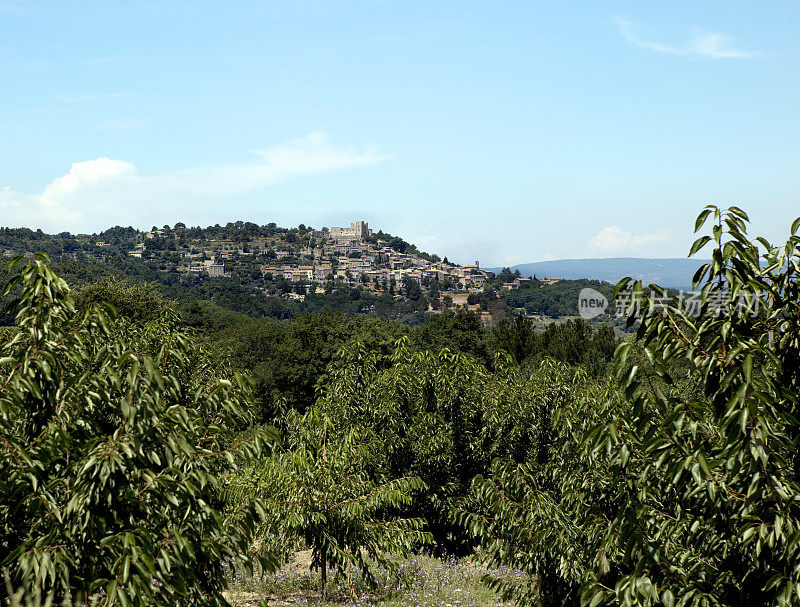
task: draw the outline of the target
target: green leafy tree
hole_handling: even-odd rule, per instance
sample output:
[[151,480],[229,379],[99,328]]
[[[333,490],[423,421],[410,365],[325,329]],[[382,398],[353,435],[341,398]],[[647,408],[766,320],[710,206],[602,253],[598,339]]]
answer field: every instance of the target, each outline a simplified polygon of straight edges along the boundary
[[156,287],[153,283],[128,283],[108,278],[104,278],[97,282],[87,285],[79,291],[76,301],[78,309],[86,309],[97,303],[103,302],[114,306],[117,316],[126,318],[135,322],[155,321],[162,317],[170,307],[170,303],[159,294]]
[[[472,501],[456,512],[456,519],[481,542],[481,558],[493,566],[510,566],[528,573],[525,583],[507,576],[485,575],[485,582],[507,600],[513,598],[518,605],[580,605],[580,587],[596,569],[608,572],[608,559],[596,558],[606,537],[607,523],[619,498],[618,481],[608,476],[607,469],[584,454],[585,437],[596,425],[621,417],[627,405],[613,383],[587,383],[586,373],[547,359],[531,374],[526,391],[529,404],[527,418],[501,407],[492,415],[498,435],[512,446],[527,442],[519,434],[521,428],[531,425],[538,427],[536,449],[504,455],[501,450],[486,473],[475,477],[472,484]],[[598,402],[607,404],[598,408]]]
[[283,402],[287,407],[304,411],[314,403],[316,396],[315,387],[324,375],[327,367],[337,351],[351,339],[362,339],[375,349],[388,355],[391,345],[404,332],[404,327],[378,318],[355,317],[339,312],[325,310],[318,314],[300,315],[290,323],[280,323],[266,319],[252,319],[220,332],[216,347],[231,350],[233,360],[254,379],[256,394],[264,407],[262,412],[264,421],[273,421],[276,403]]
[[414,301],[418,301],[422,296],[422,290],[418,282],[410,276],[404,275],[402,279],[402,289],[408,299]]
[[396,514],[410,504],[412,494],[423,487],[418,477],[387,479],[380,469],[374,443],[363,429],[352,427],[342,432],[336,430],[333,419],[318,409],[311,409],[303,415],[291,415],[287,447],[251,470],[229,478],[229,493],[234,503],[246,503],[253,495],[263,498],[268,504],[270,525],[261,530],[268,535],[302,539],[312,550],[312,567],[321,570],[321,596],[326,599],[329,567],[334,570],[337,579],[346,579],[352,596],[356,596],[352,575],[355,568],[365,580],[375,583],[369,566],[375,562],[391,569],[397,566],[396,557],[406,555],[431,539],[422,529],[424,522],[421,518],[406,518]]
[[495,347],[502,349],[511,355],[517,363],[521,363],[536,350],[539,343],[533,323],[523,315],[519,314],[512,320],[504,319],[493,329],[492,334]]
[[538,457],[533,453],[546,452],[549,409],[556,403],[536,396],[539,392],[566,389],[556,378],[569,369],[556,365],[540,370],[533,381],[528,381],[528,375],[504,356],[498,356],[492,373],[471,357],[445,349],[438,351],[412,351],[408,338],[399,340],[389,360],[362,346],[352,347],[342,352],[329,368],[324,395],[318,403],[343,428],[367,428],[378,441],[374,452],[386,460],[385,466],[394,477],[419,476],[428,488],[416,496],[410,510],[425,518],[440,552],[468,552],[470,540],[453,520],[453,510],[468,508],[471,481],[475,475],[488,473],[493,457],[505,456],[519,462]]
[[[630,344],[621,345],[617,365],[633,413],[621,428],[598,428],[592,437],[596,453],[608,452],[611,471],[626,487],[608,530],[609,545],[626,556],[613,587],[594,579],[585,589],[586,600],[631,604],[800,605],[800,481],[798,395],[800,391],[800,239],[797,235],[800,219],[794,221],[789,241],[777,246],[760,237],[751,242],[746,233],[747,214],[735,207],[724,210],[710,206],[697,217],[696,232],[712,217],[711,235],[699,238],[691,248],[691,255],[713,242],[712,261],[702,265],[695,276],[699,310],[656,288],[648,295],[637,282],[627,290],[645,313],[637,333],[646,357],[645,368],[662,380],[656,384],[626,359]],[[698,389],[687,394],[669,388],[692,379]]]
[[412,336],[412,343],[421,350],[441,351],[445,347],[452,351],[468,354],[488,365],[492,360],[492,353],[489,347],[489,333],[483,328],[479,316],[472,312],[464,311],[457,311],[453,313],[447,313],[434,316],[431,320],[416,328]]
[[636,340],[620,344],[615,361],[619,382],[589,386],[553,417],[554,440],[548,457],[540,466],[498,460],[489,476],[477,479],[474,487],[482,508],[462,519],[483,541],[493,561],[515,565],[539,577],[539,585],[495,584],[523,604],[544,600],[561,604],[678,605],[800,605],[800,518],[798,380],[800,373],[800,239],[797,235],[800,219],[794,222],[787,244],[776,246],[761,238],[751,241],[746,236],[747,215],[741,209],[708,207],[698,218],[696,231],[713,216],[711,234],[695,241],[690,254],[713,242],[712,261],[699,267],[694,283],[700,294],[688,302],[657,287],[645,292],[641,284],[624,281],[617,288],[631,298],[629,323],[640,322]]
[[190,337],[177,330],[174,312],[153,323],[134,324],[97,304],[78,312],[68,285],[51,271],[43,257],[28,264],[16,278],[23,291],[16,332],[6,334],[0,345],[0,569],[7,580],[0,590],[18,597],[39,597],[44,600],[127,605],[174,604],[223,605],[224,561],[253,563],[247,553],[261,506],[255,501],[226,516],[217,506],[221,474],[260,455],[266,445],[264,432],[252,432],[247,440],[237,439],[236,428],[247,420],[248,383],[239,375],[233,381],[216,378],[226,374]]

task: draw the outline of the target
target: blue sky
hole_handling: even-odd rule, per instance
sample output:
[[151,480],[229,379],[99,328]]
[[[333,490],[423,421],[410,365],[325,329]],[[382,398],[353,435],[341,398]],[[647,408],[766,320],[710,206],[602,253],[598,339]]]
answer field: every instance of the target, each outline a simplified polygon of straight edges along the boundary
[[0,225],[39,227],[48,231],[90,232],[118,224],[145,228],[179,221],[201,226],[243,219],[263,224],[333,226],[361,219],[459,263],[477,259],[487,266],[572,257],[685,256],[695,216],[706,203],[738,204],[751,214],[754,232],[779,241],[800,211],[800,62],[800,6],[795,2],[566,2],[351,0],[52,2],[0,0]]

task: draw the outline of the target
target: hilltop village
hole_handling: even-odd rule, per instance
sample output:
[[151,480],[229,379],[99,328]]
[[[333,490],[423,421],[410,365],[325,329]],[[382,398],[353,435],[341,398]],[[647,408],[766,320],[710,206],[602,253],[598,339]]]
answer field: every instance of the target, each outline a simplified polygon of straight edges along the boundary
[[428,315],[456,311],[475,312],[484,324],[494,326],[503,319],[522,314],[535,321],[575,315],[578,293],[582,287],[602,288],[597,281],[561,281],[557,278],[525,277],[506,268],[496,274],[481,267],[479,262],[462,266],[418,249],[414,244],[386,232],[372,230],[365,221],[355,221],[348,226],[316,229],[301,224],[292,228],[238,221],[221,225],[188,227],[180,222],[143,231],[130,227],[113,227],[96,234],[50,234],[26,228],[0,228],[0,254],[6,257],[46,252],[65,276],[78,286],[102,279],[152,284],[167,297],[186,302],[191,310],[201,310],[200,302],[210,302],[220,308],[250,315],[286,319],[331,308],[353,314],[373,314],[412,324],[424,322]]
[[[175,270],[186,273],[205,274],[214,277],[231,276],[243,262],[260,261],[258,268],[264,278],[271,279],[282,278],[290,282],[303,284],[309,289],[322,289],[323,282],[336,280],[360,284],[366,289],[375,291],[386,290],[389,286],[407,284],[409,280],[422,286],[434,280],[442,290],[481,291],[487,279],[494,277],[493,273],[480,268],[477,260],[474,265],[460,266],[438,258],[434,255],[406,252],[407,244],[399,239],[374,233],[365,221],[355,221],[348,227],[335,227],[318,230],[300,228],[297,234],[228,239],[214,238],[207,239],[179,238],[175,251],[181,258]],[[175,231],[154,230],[144,234],[144,239],[128,252],[133,257],[147,256],[147,251],[160,248],[153,245],[160,239],[175,239]],[[294,296],[303,296],[295,290]]]

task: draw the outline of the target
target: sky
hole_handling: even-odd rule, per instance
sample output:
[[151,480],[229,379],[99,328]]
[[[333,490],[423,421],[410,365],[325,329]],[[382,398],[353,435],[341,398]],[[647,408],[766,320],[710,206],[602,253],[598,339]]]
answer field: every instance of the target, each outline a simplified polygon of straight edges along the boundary
[[394,0],[135,1],[0,0],[0,225],[89,234],[117,224],[145,229],[179,222],[204,226],[240,220],[282,225],[342,226],[359,219],[460,264],[478,260],[486,267],[564,258],[685,257],[693,237],[694,219],[706,204],[738,205],[750,214],[753,234],[784,242],[800,207],[800,4],[796,2],[693,2]]

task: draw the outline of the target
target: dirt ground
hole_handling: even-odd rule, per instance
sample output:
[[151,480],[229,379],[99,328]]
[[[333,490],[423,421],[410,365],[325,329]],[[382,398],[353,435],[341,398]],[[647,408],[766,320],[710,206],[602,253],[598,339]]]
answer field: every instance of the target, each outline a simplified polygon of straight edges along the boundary
[[[263,593],[239,591],[227,591],[224,593],[226,600],[236,607],[254,607],[265,604],[271,607],[289,606],[293,605],[297,602],[299,597],[285,597],[283,598],[273,595],[264,596]],[[300,551],[294,555],[290,564],[289,568],[298,572],[309,572],[312,555],[312,550]]]

